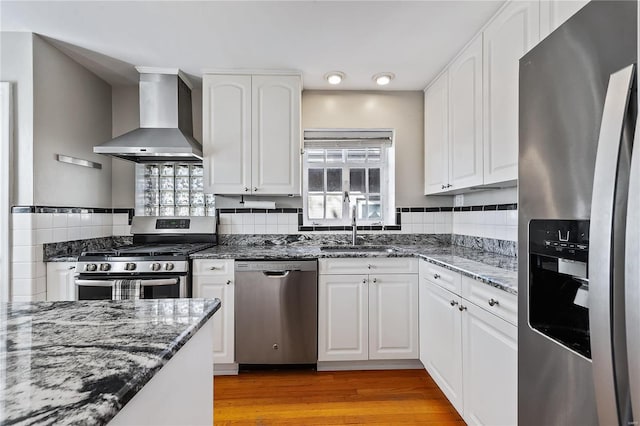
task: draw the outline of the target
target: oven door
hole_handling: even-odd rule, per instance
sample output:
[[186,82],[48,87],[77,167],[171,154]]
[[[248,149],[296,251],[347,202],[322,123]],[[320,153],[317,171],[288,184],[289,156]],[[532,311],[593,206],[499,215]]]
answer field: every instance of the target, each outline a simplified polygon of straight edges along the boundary
[[140,294],[141,299],[181,298],[190,297],[188,289],[186,276],[182,275],[174,275],[170,276],[122,276],[84,277],[80,276],[75,280],[77,300],[110,300],[114,298],[114,289],[118,281],[123,280],[139,280],[141,285]]

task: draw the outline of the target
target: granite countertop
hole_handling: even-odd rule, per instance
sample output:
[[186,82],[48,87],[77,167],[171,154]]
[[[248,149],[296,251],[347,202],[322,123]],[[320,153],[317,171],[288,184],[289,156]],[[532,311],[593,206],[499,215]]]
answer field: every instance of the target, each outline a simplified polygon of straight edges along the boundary
[[426,244],[422,245],[387,245],[394,248],[393,252],[340,251],[322,251],[318,245],[282,245],[261,245],[257,246],[249,245],[221,245],[190,255],[194,259],[205,259],[209,258],[246,260],[251,259],[284,259],[291,258],[304,259],[358,257],[362,258],[373,257],[418,257],[481,281],[487,284],[517,296],[517,258],[453,245]]
[[0,404],[0,424],[106,424],[212,316],[221,307],[218,299],[159,299],[155,300],[120,301],[43,302],[0,303]]

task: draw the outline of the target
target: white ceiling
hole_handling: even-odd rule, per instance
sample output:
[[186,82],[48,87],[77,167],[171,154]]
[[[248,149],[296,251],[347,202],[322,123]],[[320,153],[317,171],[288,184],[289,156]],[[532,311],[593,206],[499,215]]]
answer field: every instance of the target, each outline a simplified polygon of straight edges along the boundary
[[[131,2],[97,1],[72,2],[62,1],[4,1],[0,2],[0,30],[5,31],[31,31],[42,35],[112,84],[134,84],[138,78],[133,66],[178,67],[191,76],[200,77],[205,69],[292,69],[302,71],[305,89],[339,89],[378,90],[371,77],[386,70],[396,74],[396,78],[386,90],[422,90],[495,12],[503,1],[224,1],[193,2],[187,1],[135,1]],[[340,86],[330,86],[322,77],[330,70],[341,70],[347,77]]]

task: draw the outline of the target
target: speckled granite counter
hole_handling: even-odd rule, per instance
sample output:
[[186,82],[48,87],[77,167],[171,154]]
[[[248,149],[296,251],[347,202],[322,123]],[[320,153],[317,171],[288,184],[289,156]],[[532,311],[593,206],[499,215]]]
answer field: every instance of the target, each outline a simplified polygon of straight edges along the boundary
[[517,294],[517,258],[495,254],[474,249],[451,245],[430,244],[426,245],[389,245],[395,249],[393,252],[377,252],[351,251],[347,253],[340,251],[322,251],[318,245],[281,245],[221,245],[196,253],[190,256],[194,259],[216,258],[221,259],[240,259],[244,260],[253,259],[282,259],[295,258],[302,259],[325,258],[358,257],[362,258],[371,257],[420,257],[428,261],[461,273],[512,294]]
[[122,301],[42,302],[0,304],[0,405],[0,424],[50,425],[77,424],[105,424],[115,416],[121,409],[213,315],[221,307],[218,299],[160,299],[154,300]]

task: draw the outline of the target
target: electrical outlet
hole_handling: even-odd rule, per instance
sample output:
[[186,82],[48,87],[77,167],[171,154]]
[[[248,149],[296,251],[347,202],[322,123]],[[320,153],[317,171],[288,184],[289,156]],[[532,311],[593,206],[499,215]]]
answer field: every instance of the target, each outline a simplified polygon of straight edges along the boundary
[[463,194],[459,194],[454,196],[454,206],[457,207],[463,206],[464,202],[464,196]]

